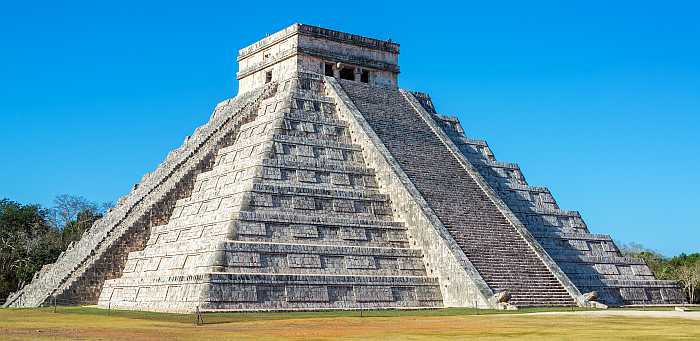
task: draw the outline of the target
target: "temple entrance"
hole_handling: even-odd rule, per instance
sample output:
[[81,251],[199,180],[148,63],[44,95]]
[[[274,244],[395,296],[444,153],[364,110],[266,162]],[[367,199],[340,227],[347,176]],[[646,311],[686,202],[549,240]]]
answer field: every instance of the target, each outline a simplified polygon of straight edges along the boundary
[[340,78],[342,79],[355,81],[355,75],[354,68],[343,67],[340,71]]

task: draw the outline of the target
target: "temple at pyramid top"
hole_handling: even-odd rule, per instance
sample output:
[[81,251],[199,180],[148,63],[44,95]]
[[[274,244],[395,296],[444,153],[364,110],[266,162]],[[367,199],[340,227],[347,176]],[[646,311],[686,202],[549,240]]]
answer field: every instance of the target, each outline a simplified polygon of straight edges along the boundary
[[259,87],[267,83],[288,78],[293,74],[303,72],[318,74],[380,86],[393,88],[397,88],[399,68],[398,62],[399,44],[304,24],[294,24],[238,51],[239,71],[236,76],[239,81],[239,92],[243,93]]

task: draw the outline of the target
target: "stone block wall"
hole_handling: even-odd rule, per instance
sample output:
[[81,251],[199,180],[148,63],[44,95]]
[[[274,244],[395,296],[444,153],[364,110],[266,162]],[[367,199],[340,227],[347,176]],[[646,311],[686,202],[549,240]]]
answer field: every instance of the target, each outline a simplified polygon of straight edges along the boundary
[[168,311],[269,310],[383,308],[414,308],[443,306],[437,279],[428,277],[419,248],[411,248],[406,238],[406,226],[393,218],[390,198],[377,187],[374,170],[367,167],[360,147],[354,143],[346,122],[338,119],[334,102],[323,95],[321,78],[310,74],[280,82],[278,94],[262,102],[254,119],[242,126],[234,143],[217,151],[212,169],[197,176],[190,195],[177,201],[167,224],[153,227],[145,249],[130,253],[121,278],[106,281],[99,300],[99,305],[117,308]]
[[146,174],[128,195],[120,199],[116,206],[86,232],[81,239],[60,256],[54,264],[45,266],[29,284],[9,297],[4,306],[38,306],[55,297],[63,302],[78,303],[95,303],[102,282],[106,279],[118,276],[126,255],[129,251],[141,248],[150,226],[164,221],[177,198],[188,195],[190,179],[210,165],[212,156],[215,150],[230,142],[231,137],[229,133],[249,118],[249,110],[256,105],[265,89],[260,89],[218,104],[209,122],[196,130],[193,135],[186,140],[183,146],[169,153],[166,159],[154,172]]
[[359,82],[363,71],[369,72],[368,83],[379,86],[397,88],[399,68],[398,61],[399,45],[390,41],[385,41],[303,24],[294,24],[240,50],[238,56],[239,69],[237,76],[240,91],[246,91],[263,86],[266,82],[284,80],[300,72],[323,75],[327,64],[332,67],[335,76],[339,77],[341,68],[351,68],[355,77]]

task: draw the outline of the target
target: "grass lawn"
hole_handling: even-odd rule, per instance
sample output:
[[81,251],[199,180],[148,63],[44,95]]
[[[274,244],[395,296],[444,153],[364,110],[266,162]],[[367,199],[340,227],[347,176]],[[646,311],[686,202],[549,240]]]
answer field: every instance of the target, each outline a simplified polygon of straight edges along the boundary
[[51,308],[31,309],[0,309],[0,340],[200,340],[204,339],[225,340],[332,340],[336,339],[351,340],[460,340],[471,338],[482,340],[529,339],[536,340],[559,339],[611,339],[620,340],[659,339],[700,339],[700,321],[676,318],[600,317],[573,315],[527,315],[526,312],[552,311],[552,309],[523,310],[515,312],[490,311],[467,309],[449,309],[410,311],[367,311],[362,313],[355,311],[272,313],[225,313],[204,315],[205,325],[195,327],[193,315],[119,311],[109,311],[93,308],[59,307],[55,314]]

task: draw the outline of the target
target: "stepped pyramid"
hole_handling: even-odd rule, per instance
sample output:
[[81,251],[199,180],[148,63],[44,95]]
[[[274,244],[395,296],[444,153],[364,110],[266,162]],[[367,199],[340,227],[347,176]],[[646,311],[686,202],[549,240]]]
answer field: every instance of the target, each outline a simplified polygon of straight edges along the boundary
[[538,306],[583,306],[684,303],[684,296],[673,282],[656,280],[644,261],[623,257],[609,236],[591,234],[577,212],[562,211],[547,188],[529,186],[517,165],[497,161],[486,142],[467,138],[457,118],[437,114],[430,95],[398,89],[398,44],[297,23],[239,51],[239,95],[217,105],[208,123],[201,127],[140,183],[55,262],[39,271],[31,283],[9,297],[6,306],[37,306],[55,301],[115,308],[174,312],[205,311],[461,307],[500,308]]

